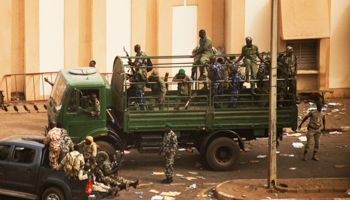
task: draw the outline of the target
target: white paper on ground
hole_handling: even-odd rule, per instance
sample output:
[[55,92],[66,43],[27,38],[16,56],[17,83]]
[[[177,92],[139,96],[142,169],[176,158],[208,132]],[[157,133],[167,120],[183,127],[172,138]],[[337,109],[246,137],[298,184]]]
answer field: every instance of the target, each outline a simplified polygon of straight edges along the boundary
[[292,144],[294,148],[302,148],[304,145],[300,142],[293,142]]
[[307,141],[307,140],[306,136],[300,136],[298,139],[303,142],[303,141]]

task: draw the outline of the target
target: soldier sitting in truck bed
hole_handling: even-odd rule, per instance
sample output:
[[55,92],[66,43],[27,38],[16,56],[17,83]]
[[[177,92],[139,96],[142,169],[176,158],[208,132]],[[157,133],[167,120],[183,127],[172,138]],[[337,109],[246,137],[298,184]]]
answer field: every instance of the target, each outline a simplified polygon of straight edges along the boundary
[[179,110],[181,102],[184,102],[191,101],[192,87],[192,85],[186,81],[192,81],[192,78],[185,74],[185,70],[180,68],[179,73],[178,73],[174,76],[173,81],[178,81],[182,83],[178,83],[178,90],[177,94],[178,96],[176,99],[176,104],[174,108],[174,110]]

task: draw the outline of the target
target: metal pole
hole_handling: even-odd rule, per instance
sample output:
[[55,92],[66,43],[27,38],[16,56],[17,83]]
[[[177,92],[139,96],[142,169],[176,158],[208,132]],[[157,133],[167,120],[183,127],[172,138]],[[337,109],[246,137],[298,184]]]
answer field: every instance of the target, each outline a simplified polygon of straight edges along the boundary
[[276,179],[277,175],[276,174],[277,170],[276,161],[276,107],[276,98],[277,98],[276,94],[277,86],[276,88],[277,65],[277,41],[278,35],[277,37],[278,23],[278,0],[272,0],[271,19],[272,17],[271,24],[271,38],[270,45],[271,59],[270,82],[269,111],[269,160],[268,183],[268,187],[271,188],[277,184]]

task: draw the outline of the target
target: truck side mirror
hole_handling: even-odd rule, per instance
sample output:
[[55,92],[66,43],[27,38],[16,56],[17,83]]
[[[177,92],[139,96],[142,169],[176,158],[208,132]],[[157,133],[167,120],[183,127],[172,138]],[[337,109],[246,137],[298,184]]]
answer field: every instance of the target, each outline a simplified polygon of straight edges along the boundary
[[82,96],[81,101],[81,107],[84,109],[88,108],[88,100],[89,100],[87,96]]

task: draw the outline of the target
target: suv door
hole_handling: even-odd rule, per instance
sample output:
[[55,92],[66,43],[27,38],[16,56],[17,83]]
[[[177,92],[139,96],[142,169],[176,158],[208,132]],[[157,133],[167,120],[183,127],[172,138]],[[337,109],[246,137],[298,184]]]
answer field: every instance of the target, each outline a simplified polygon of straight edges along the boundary
[[4,188],[5,189],[7,184],[6,183],[7,166],[9,155],[10,155],[11,145],[8,145],[0,144],[0,188]]
[[40,150],[31,147],[27,147],[19,145],[16,145],[13,150],[11,156],[10,160],[7,164],[7,188],[11,190],[15,190],[21,192],[35,194],[35,191],[37,183],[37,175],[39,164],[38,160],[40,159],[39,156]]

